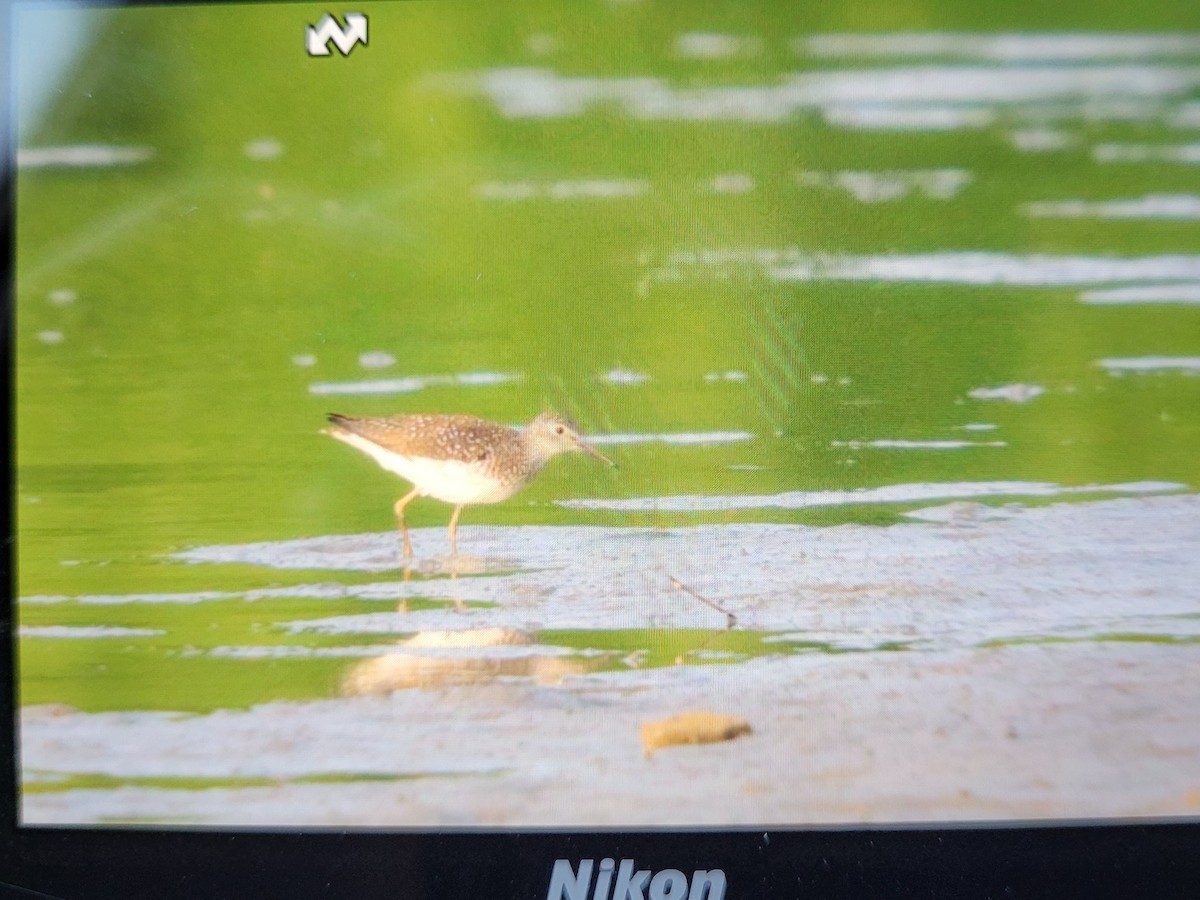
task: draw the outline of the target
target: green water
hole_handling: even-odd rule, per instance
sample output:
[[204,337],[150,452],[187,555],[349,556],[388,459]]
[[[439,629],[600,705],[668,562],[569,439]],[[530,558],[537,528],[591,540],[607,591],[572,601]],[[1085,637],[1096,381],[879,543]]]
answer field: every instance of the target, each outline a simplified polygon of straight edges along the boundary
[[[911,505],[696,513],[622,513],[560,508],[555,499],[768,494],[926,482],[1028,480],[1071,486],[1154,480],[1200,485],[1200,379],[1176,372],[1116,377],[1095,364],[1101,358],[1200,354],[1200,307],[1177,305],[1087,306],[1077,300],[1082,288],[773,280],[754,266],[659,279],[673,252],[721,248],[797,248],[806,253],[897,254],[960,250],[1083,256],[1189,254],[1200,251],[1200,221],[1028,218],[1019,206],[1032,200],[1124,198],[1195,191],[1196,166],[1162,162],[1099,166],[1089,154],[1094,143],[1184,143],[1189,135],[1158,120],[1068,122],[1077,144],[1056,153],[1021,153],[1005,137],[1019,122],[1003,107],[991,126],[937,133],[837,129],[813,111],[770,123],[636,120],[612,103],[573,117],[508,120],[483,96],[449,88],[445,76],[515,66],[549,68],[564,77],[657,77],[682,87],[764,84],[796,71],[894,65],[894,60],[819,61],[789,51],[789,39],[807,32],[1080,28],[1065,8],[1032,3],[966,11],[949,4],[874,4],[804,13],[729,5],[521,5],[519,14],[439,2],[366,6],[373,42],[345,59],[308,59],[298,37],[325,9],[304,4],[86,13],[92,39],[47,113],[20,136],[21,147],[92,143],[153,148],[153,159],[130,167],[20,170],[18,180],[16,327],[18,590],[20,596],[236,591],[317,581],[366,582],[374,576],[185,565],[165,557],[188,547],[387,530],[399,484],[368,461],[318,434],[325,413],[464,412],[516,423],[551,405],[594,433],[748,431],[753,440],[697,447],[649,443],[611,447],[619,474],[576,458],[558,461],[513,502],[468,510],[463,524],[663,525],[734,521],[889,523]],[[293,618],[383,610],[369,601],[258,603],[234,601],[152,605],[22,604],[19,624],[161,628],[161,637],[21,641],[21,701],[98,708],[202,709],[329,695],[345,659],[228,660],[204,655],[209,648],[241,644],[370,642],[365,638],[294,637],[274,626]],[[972,181],[950,201],[919,194],[868,205],[842,191],[798,188],[796,172],[926,170],[967,169]],[[516,373],[521,380],[490,386],[439,386],[392,396],[312,394],[311,384],[477,372]],[[633,197],[496,201],[479,196],[486,183],[548,186],[594,178],[645,184]],[[760,35],[759,53],[703,62],[670,53],[675,37],[687,31]],[[1089,4],[1087,28],[1179,28],[1175,12]],[[880,439],[1004,441],[955,451],[846,450],[833,442]],[[1014,383],[1039,384],[1047,393],[1026,404],[969,400],[971,389]],[[642,636],[563,637],[569,646],[646,650]],[[443,526],[448,510],[429,501],[409,507],[414,526]],[[747,193],[715,194],[704,187],[729,172],[755,179]],[[598,377],[616,368],[650,376],[641,384],[612,384]],[[393,366],[364,370],[358,358],[369,351],[391,354]],[[531,51],[530,34],[556,37],[550,56]],[[745,372],[743,381],[705,381],[716,372]],[[28,11],[18,25],[34,35],[39,19]],[[973,421],[997,426],[980,433],[957,430]]]
[[[355,773],[342,775],[305,776],[288,779],[254,778],[149,777],[143,778],[116,778],[100,774],[80,775],[47,782],[33,782],[23,786],[24,793],[46,793],[77,790],[100,790],[124,787],[135,787],[198,791],[216,788],[238,788],[277,787],[284,784],[310,784],[369,781],[387,782],[409,780],[421,776],[397,776],[388,774]],[[454,777],[442,773],[437,777]]]

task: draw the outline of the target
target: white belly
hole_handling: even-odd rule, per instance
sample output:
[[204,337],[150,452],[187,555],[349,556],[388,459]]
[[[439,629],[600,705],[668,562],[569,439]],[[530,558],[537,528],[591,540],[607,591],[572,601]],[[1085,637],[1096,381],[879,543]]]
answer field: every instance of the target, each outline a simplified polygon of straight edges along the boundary
[[408,480],[421,494],[451,504],[483,504],[500,502],[514,495],[523,485],[519,483],[502,483],[488,476],[481,464],[450,460],[446,461],[402,456],[384,449],[354,434],[345,432],[332,432],[332,436],[360,450],[375,459],[381,467]]
[[396,456],[383,467],[405,478],[421,491],[421,495],[431,497],[451,504],[482,504],[500,502],[513,495],[520,486],[502,483],[488,476],[480,465],[455,461],[437,461],[421,458],[409,458]]

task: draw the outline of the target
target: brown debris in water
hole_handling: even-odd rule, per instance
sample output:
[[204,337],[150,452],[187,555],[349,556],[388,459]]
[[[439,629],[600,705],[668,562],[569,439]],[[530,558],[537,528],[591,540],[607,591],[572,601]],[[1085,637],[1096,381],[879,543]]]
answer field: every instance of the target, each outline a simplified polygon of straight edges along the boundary
[[714,743],[732,740],[740,736],[753,733],[750,724],[742,719],[706,711],[691,711],[666,719],[642,723],[640,728],[645,754],[648,759],[656,750],[673,745]]

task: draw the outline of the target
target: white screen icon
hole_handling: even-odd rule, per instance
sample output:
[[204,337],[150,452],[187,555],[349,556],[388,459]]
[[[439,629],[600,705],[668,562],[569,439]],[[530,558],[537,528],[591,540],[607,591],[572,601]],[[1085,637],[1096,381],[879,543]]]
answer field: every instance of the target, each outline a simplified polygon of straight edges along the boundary
[[344,17],[344,24],[340,23],[336,17],[327,13],[314,25],[309,25],[306,29],[306,43],[307,51],[310,56],[331,56],[330,42],[336,47],[342,56],[347,56],[359,42],[365,46],[368,42],[368,20],[366,15],[359,13],[347,13]]

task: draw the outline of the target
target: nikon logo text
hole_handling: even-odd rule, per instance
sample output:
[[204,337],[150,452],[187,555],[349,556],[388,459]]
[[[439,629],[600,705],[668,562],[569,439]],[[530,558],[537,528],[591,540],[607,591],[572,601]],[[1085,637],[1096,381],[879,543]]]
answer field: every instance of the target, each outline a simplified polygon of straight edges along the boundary
[[634,869],[634,860],[622,859],[618,867],[611,858],[604,858],[597,867],[593,859],[580,860],[576,868],[568,859],[555,860],[546,900],[724,900],[726,885],[725,873],[721,869],[695,870],[690,878],[680,870],[667,869],[656,872]]

